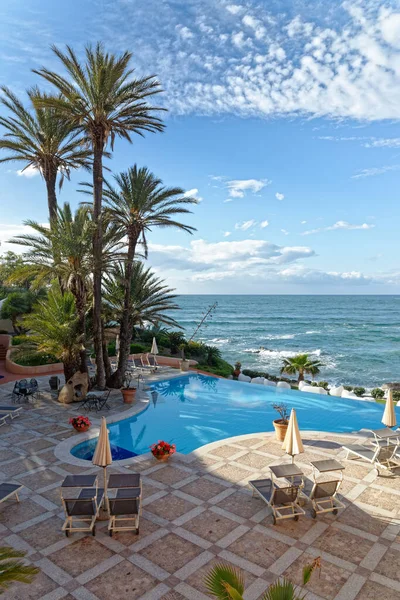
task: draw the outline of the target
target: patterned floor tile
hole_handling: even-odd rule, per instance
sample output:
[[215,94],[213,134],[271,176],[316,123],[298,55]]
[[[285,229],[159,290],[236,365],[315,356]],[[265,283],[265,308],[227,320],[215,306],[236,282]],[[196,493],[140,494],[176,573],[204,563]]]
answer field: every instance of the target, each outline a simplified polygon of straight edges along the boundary
[[[112,556],[113,552],[100,543],[94,537],[86,536],[73,542],[69,545],[51,554],[48,558],[56,565],[73,577],[77,577],[86,571],[92,568],[104,560]],[[62,539],[61,534],[59,539]]]
[[400,552],[394,549],[389,549],[382,558],[375,569],[375,573],[376,572],[387,577],[396,581],[400,581],[400,571],[399,567],[400,563]]
[[175,572],[201,553],[203,549],[173,533],[171,533],[162,538],[162,542],[157,541],[138,552],[143,556],[171,574]]
[[[333,600],[346,582],[351,573],[346,570],[327,561],[323,561],[321,571],[314,573],[311,577],[310,581],[305,589],[318,595],[318,597],[328,600]],[[284,576],[297,585],[302,585],[302,575],[303,569],[310,560],[304,553],[284,572]]]
[[229,512],[246,519],[249,519],[262,509],[266,507],[266,504],[260,499],[256,497],[253,497],[249,494],[245,494],[238,491],[225,498],[215,505],[218,506]]
[[172,495],[168,495],[152,502],[148,505],[146,505],[146,510],[163,518],[172,521],[188,512],[197,506],[197,505],[182,498]]
[[257,531],[250,530],[228,547],[229,551],[264,568],[268,568],[285,552],[289,549],[289,546],[278,540],[269,537]]
[[134,600],[141,597],[159,584],[158,580],[128,561],[123,561],[105,572],[91,581],[85,586],[89,591],[97,596],[101,600],[109,600],[113,598],[120,600]]
[[151,479],[163,483],[167,485],[173,485],[185,479],[191,475],[191,473],[178,468],[173,466],[167,465],[158,470],[151,473],[147,476]]
[[188,494],[202,500],[208,500],[219,494],[227,489],[226,486],[210,480],[204,477],[201,477],[184,486],[179,488],[181,492]]
[[315,547],[323,551],[355,564],[359,564],[365,557],[373,546],[373,542],[339,529],[331,527],[324,532],[314,543]]
[[214,543],[227,535],[237,526],[237,523],[230,519],[208,510],[207,510],[196,517],[185,523],[183,527],[187,530],[210,542]]
[[371,581],[367,581],[361,589],[357,596],[355,600],[400,600],[400,592],[386,587],[380,584]]

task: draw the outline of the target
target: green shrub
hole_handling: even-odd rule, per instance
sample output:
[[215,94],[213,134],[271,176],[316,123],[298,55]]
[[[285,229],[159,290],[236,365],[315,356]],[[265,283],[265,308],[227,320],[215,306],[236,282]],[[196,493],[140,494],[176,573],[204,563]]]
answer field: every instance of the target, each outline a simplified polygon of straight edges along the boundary
[[252,378],[259,377],[270,378],[269,374],[264,372],[258,371],[251,369],[244,369],[242,372],[243,374]]
[[327,381],[320,381],[319,383],[318,381],[318,386],[324,388],[322,389],[328,390],[329,384]]
[[345,390],[351,392],[349,391],[353,391],[353,386],[343,386]]
[[365,392],[366,392],[365,388],[360,386],[361,387],[354,387],[353,391],[358,397],[362,397]]
[[313,381],[311,382],[311,386],[315,387],[319,387],[319,384],[317,382]]
[[21,335],[16,335],[12,337],[12,344],[13,346],[17,346],[27,341],[27,336]]
[[395,402],[399,402],[400,400],[400,390],[396,390],[398,391],[393,391],[393,399]]
[[233,374],[233,366],[228,363],[222,359],[218,358],[215,365],[212,366],[205,363],[200,363],[195,367],[201,370],[207,372],[227,378]]
[[19,354],[15,358],[13,355],[12,360],[17,364],[23,366],[36,366],[47,365],[61,362],[57,358],[50,354],[32,351],[26,351],[26,352]]
[[382,399],[384,396],[384,390],[383,390],[379,388],[375,388],[371,390],[371,396],[376,400],[378,399]]
[[131,343],[130,348],[130,353],[133,354],[138,354],[143,353],[150,352],[151,348],[151,346],[147,344],[139,343]]

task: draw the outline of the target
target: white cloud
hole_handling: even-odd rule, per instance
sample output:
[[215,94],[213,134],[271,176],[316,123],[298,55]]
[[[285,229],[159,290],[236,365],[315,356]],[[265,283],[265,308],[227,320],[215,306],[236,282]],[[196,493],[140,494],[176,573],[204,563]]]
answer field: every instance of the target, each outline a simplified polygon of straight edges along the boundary
[[396,171],[400,169],[400,164],[394,165],[388,165],[384,166],[364,169],[352,176],[353,179],[365,178],[366,177],[375,176],[387,173],[387,172]]
[[229,192],[229,196],[232,198],[240,198],[244,197],[247,192],[251,192],[255,194],[271,183],[268,179],[264,179],[260,180],[256,179],[248,179],[246,180],[231,180],[226,182],[225,184]]
[[285,229],[281,229],[281,231],[284,235],[288,235],[290,233]]
[[31,178],[36,176],[40,174],[40,171],[36,168],[35,167],[30,165],[26,168],[21,170],[19,170],[16,172],[18,176],[22,176],[24,177]]
[[285,198],[284,194],[277,192],[275,195],[276,198],[280,201],[281,201]]
[[198,202],[202,202],[203,198],[199,196],[199,190],[196,188],[194,188],[189,190],[184,193],[184,197],[192,197],[196,199],[197,199]]
[[338,221],[331,226],[324,227],[306,231],[301,234],[304,235],[308,235],[317,233],[325,231],[340,230],[368,230],[374,228],[375,226],[374,224],[370,224],[364,223],[360,225],[351,224],[346,221]]
[[265,220],[261,222],[260,225],[261,228],[266,228],[269,224],[268,220]]
[[176,28],[179,34],[183,40],[187,40],[193,38],[193,33],[187,26],[177,25]]
[[229,231],[225,231],[223,234],[224,237],[229,237],[231,234],[231,232]]
[[252,219],[253,220],[243,221],[245,222],[239,222],[235,224],[235,229],[238,230],[246,231],[251,228],[255,226],[257,223],[258,222]]
[[234,15],[235,15],[239,13],[243,10],[243,7],[239,5],[231,4],[226,6],[226,10],[230,13]]
[[365,144],[365,147],[370,148],[385,148],[383,147],[392,148],[396,148],[400,147],[400,138],[379,138]]
[[307,222],[308,221],[305,220],[301,221],[301,224],[306,224]]

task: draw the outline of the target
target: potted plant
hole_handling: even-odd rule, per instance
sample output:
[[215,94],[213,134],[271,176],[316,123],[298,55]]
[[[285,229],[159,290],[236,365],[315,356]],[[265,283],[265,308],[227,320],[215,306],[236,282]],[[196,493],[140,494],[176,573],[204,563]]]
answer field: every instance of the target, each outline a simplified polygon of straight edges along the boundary
[[276,404],[272,407],[276,410],[280,416],[280,418],[273,421],[274,426],[276,435],[276,439],[283,442],[285,437],[288,426],[289,421],[288,416],[289,418],[289,412],[287,406],[284,404]]
[[189,360],[186,359],[185,354],[185,344],[181,344],[180,346],[182,359],[180,361],[180,370],[183,372],[187,372],[189,369],[189,364],[190,366]]
[[121,388],[121,392],[123,397],[124,403],[128,403],[129,404],[133,403],[134,400],[136,395],[136,389],[135,387],[130,385],[132,380],[131,376],[126,376],[124,380],[124,386]]
[[241,372],[241,362],[237,361],[234,366],[233,376],[237,379]]
[[82,416],[79,416],[75,417],[71,417],[69,421],[69,423],[73,426],[75,430],[82,433],[88,431],[91,425],[91,423],[88,417]]
[[170,444],[167,442],[161,440],[156,443],[152,444],[150,448],[153,455],[156,459],[162,461],[166,462],[169,458],[171,456],[176,452],[176,444]]

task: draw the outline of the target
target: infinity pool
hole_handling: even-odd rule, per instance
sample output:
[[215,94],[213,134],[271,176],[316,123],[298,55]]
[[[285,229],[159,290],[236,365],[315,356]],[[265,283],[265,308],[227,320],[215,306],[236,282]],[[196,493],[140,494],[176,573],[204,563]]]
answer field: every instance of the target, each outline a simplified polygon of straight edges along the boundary
[[[296,408],[300,429],[336,432],[350,432],[366,428],[382,428],[381,421],[384,405],[376,403],[307,393],[227,380],[196,374],[189,374],[151,384],[151,399],[148,406],[141,414],[109,425],[113,459],[119,460],[148,452],[151,444],[161,439],[177,445],[177,451],[186,454],[205,444],[234,436],[273,430],[272,420],[279,417],[271,405],[284,402],[289,408]],[[76,457],[91,460],[97,440],[96,438],[73,447],[72,454]]]

